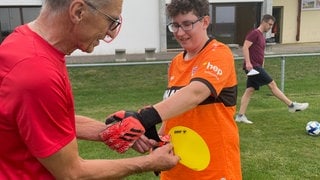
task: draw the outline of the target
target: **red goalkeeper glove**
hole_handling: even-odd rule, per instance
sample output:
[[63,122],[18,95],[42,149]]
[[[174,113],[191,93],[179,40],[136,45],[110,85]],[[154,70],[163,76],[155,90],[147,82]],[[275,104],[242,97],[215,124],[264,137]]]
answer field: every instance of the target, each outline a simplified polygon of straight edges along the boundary
[[[155,125],[162,122],[161,118],[158,113],[154,108],[150,106],[140,110],[139,112],[125,111],[119,111],[107,117],[106,122],[107,125],[116,122],[115,124],[108,128],[100,135],[103,140],[110,148],[115,150],[119,152],[124,152],[129,149],[140,136],[145,133],[145,136],[149,138],[149,139],[153,139],[159,142],[162,142],[158,135]],[[136,131],[137,130],[143,130],[143,132],[139,134],[137,133],[132,133],[132,130]],[[127,126],[124,128],[122,124],[125,122],[125,124],[131,123],[131,126]],[[120,151],[118,147],[122,147]],[[111,140],[107,139],[111,137]],[[132,129],[130,131],[129,127]],[[111,128],[111,130],[107,129]]]
[[105,144],[109,146],[111,149],[115,150],[120,153],[123,153],[129,149],[135,142],[138,139],[145,133],[145,129],[138,120],[124,111],[119,111],[114,114],[110,116],[114,118],[114,122],[108,122],[108,124],[115,123],[103,130],[100,134],[101,139],[103,140]]

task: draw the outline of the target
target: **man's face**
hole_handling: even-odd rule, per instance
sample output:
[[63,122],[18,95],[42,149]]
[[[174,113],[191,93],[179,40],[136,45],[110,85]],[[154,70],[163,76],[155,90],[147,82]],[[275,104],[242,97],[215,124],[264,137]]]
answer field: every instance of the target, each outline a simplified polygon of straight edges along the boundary
[[115,38],[119,31],[121,26],[120,22],[121,22],[120,16],[122,9],[122,0],[114,0],[109,3],[107,7],[96,7],[88,2],[85,2],[84,5],[86,8],[83,19],[78,25],[76,25],[75,31],[77,38],[77,48],[84,52],[91,53],[97,45],[99,45],[100,40],[104,40],[107,36],[112,39]]
[[274,25],[274,21],[270,19],[269,21],[265,22],[266,21],[263,22],[264,32],[268,32],[272,27]]

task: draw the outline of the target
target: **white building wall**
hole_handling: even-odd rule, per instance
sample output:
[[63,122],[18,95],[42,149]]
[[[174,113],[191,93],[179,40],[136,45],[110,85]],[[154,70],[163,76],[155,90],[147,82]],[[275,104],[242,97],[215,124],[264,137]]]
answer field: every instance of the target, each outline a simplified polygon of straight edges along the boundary
[[[160,50],[160,1],[159,0],[124,0],[123,3],[123,13],[122,11],[123,22],[121,30],[115,40],[108,44],[103,41],[100,42],[100,45],[95,48],[94,52],[90,54],[84,53],[78,50],[73,53],[72,56],[83,55],[99,55],[114,54],[116,49],[126,49],[126,53],[131,54],[140,53],[144,53],[145,48],[156,48],[157,53]],[[43,4],[41,0],[0,0],[0,6],[18,6],[39,5]]]
[[297,19],[298,13],[297,9],[298,7],[298,3],[297,1],[279,0],[274,0],[273,2],[273,6],[283,7],[283,15],[282,19],[283,25],[282,24],[283,30],[281,31],[282,35],[282,43],[286,44],[287,43],[291,43],[296,42],[297,26]]
[[319,33],[320,27],[319,21],[320,17],[320,10],[304,10],[301,12],[300,37],[300,41],[298,42],[319,42],[320,40],[320,31]]
[[[129,54],[144,53],[145,48],[156,48],[157,53],[160,48],[160,26],[159,21],[160,17],[159,6],[159,0],[123,0],[123,10],[122,12],[123,22],[121,30],[115,40],[108,44],[102,41],[101,41],[99,46],[96,47],[93,53],[97,55],[115,54],[115,49],[126,49],[126,53]],[[72,55],[88,55],[79,51],[75,51]]]
[[283,30],[281,31],[282,35],[282,42],[283,44],[290,43],[298,43],[315,42],[319,42],[320,40],[320,34],[319,32],[320,26],[318,22],[320,18],[320,10],[302,10],[301,13],[300,36],[300,40],[298,41],[296,40],[297,32],[298,20],[297,22],[298,12],[298,1],[280,0],[273,0],[273,6],[283,7],[283,18],[282,16],[283,26],[282,24]]
[[0,5],[3,6],[13,6],[28,5],[41,5],[42,3],[42,1],[40,0],[0,0]]
[[[85,55],[107,55],[114,54],[116,49],[126,49],[126,53],[129,54],[144,53],[145,48],[156,48],[156,52],[162,51],[166,50],[166,39],[165,5],[163,4],[170,2],[170,0],[123,0],[123,12],[122,10],[123,23],[122,28],[117,38],[109,44],[101,41],[99,46],[95,48],[94,52],[90,54],[84,53],[78,50],[73,53],[72,56]],[[264,2],[263,13],[269,13],[272,4],[275,5],[285,6],[284,15],[284,27],[291,30],[287,32],[284,35],[283,43],[293,42],[296,34],[296,18],[291,17],[296,17],[296,13],[292,12],[297,12],[296,8],[296,1],[282,0],[209,0],[210,3],[242,2]],[[42,4],[42,0],[0,0],[0,6],[40,5]],[[306,28],[312,24],[306,23],[301,24],[302,30],[301,37],[305,36],[308,32]],[[304,14],[306,15],[302,17],[303,22],[314,14],[312,12]],[[306,38],[303,40],[313,41]]]

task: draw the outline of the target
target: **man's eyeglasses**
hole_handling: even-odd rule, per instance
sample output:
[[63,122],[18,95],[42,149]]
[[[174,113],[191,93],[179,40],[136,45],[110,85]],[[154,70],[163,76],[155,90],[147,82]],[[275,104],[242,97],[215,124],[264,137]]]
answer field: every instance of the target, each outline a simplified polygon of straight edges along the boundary
[[202,20],[203,18],[204,17],[199,17],[197,20],[193,21],[185,21],[181,23],[183,24],[174,23],[170,23],[167,25],[169,30],[169,31],[174,33],[178,31],[179,29],[180,28],[185,31],[189,31],[193,29],[194,24]]
[[87,5],[101,14],[107,19],[105,20],[111,21],[111,23],[108,29],[110,31],[114,31],[116,30],[115,34],[113,38],[108,35],[105,37],[104,41],[108,42],[108,43],[112,41],[118,34],[120,30],[122,22],[122,18],[120,15],[119,19],[116,19],[107,14],[103,12],[97,8],[92,4],[90,2],[84,1]]

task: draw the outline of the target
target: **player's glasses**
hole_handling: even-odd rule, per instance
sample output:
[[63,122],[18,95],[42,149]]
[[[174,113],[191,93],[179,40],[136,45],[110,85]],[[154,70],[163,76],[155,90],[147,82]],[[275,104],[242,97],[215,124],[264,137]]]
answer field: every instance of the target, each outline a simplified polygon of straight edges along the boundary
[[193,29],[195,23],[196,23],[202,20],[205,17],[201,16],[203,17],[199,17],[197,20],[193,21],[185,21],[181,23],[183,24],[173,23],[175,22],[170,23],[166,26],[168,26],[169,31],[174,33],[178,31],[179,29],[180,28],[185,31],[189,31]]
[[84,1],[87,5],[98,12],[102,15],[104,16],[107,21],[111,21],[111,25],[110,23],[108,30],[113,32],[114,34],[112,38],[110,35],[107,35],[104,39],[107,43],[111,42],[118,34],[121,28],[122,21],[122,17],[120,15],[118,19],[116,19],[107,14],[103,12],[97,8],[92,4],[90,2]]

